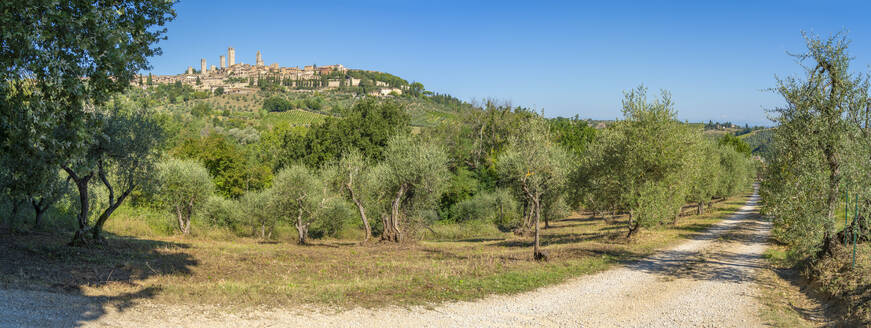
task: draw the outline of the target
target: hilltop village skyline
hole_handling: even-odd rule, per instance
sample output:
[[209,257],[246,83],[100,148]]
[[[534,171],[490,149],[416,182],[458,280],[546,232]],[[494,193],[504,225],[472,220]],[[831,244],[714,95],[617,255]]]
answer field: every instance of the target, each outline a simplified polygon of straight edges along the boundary
[[[312,85],[314,89],[332,89],[344,86],[358,86],[362,80],[345,75],[350,70],[341,64],[337,64],[322,66],[313,65],[295,66],[281,66],[276,62],[265,66],[260,50],[256,51],[256,60],[254,65],[248,64],[242,62],[236,63],[236,49],[228,46],[227,53],[218,57],[219,66],[213,64],[209,67],[207,58],[200,58],[200,70],[195,70],[193,65],[188,66],[184,73],[172,75],[150,75],[152,83],[159,84],[167,84],[179,82],[191,86],[196,90],[213,92],[220,87],[227,94],[256,92],[257,88],[253,84],[258,79],[265,77],[275,79],[283,85],[294,87],[302,85]],[[390,88],[384,81],[376,81],[375,86],[379,88],[372,92],[373,95],[387,95],[391,93],[401,94],[402,90],[398,88]]]

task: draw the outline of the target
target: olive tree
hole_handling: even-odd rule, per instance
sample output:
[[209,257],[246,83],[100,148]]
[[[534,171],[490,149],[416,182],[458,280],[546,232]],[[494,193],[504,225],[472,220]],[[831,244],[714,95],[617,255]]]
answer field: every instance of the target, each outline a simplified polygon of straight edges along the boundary
[[309,228],[317,217],[317,212],[326,199],[324,195],[326,188],[324,182],[317,173],[302,165],[296,164],[283,169],[277,173],[273,181],[273,185],[269,190],[269,207],[272,214],[280,218],[291,219],[298,233],[298,244],[303,245],[307,243]]
[[365,234],[364,237],[364,242],[368,241],[372,236],[372,230],[366,212],[364,204],[363,195],[366,191],[363,187],[361,180],[362,176],[367,168],[367,162],[363,155],[359,151],[353,150],[349,150],[343,154],[341,159],[336,166],[334,178],[332,180],[337,189],[353,202],[357,209],[363,225]]
[[[89,243],[84,234],[91,231],[93,241],[102,241],[101,232],[104,224],[137,186],[149,179],[158,155],[158,150],[164,139],[164,133],[158,122],[145,110],[118,107],[93,113],[90,121],[96,132],[94,137],[89,140],[87,151],[70,159],[61,166],[78,189],[79,201],[78,229],[71,244],[82,245]],[[107,191],[106,207],[100,213],[91,227],[90,221],[90,207],[88,203],[88,189],[93,179],[97,179]]]
[[156,172],[157,195],[161,202],[176,214],[179,231],[186,235],[190,233],[191,215],[201,207],[214,192],[214,186],[208,172],[203,165],[198,162],[191,160],[170,159],[158,164]]
[[688,182],[688,190],[686,201],[697,204],[697,214],[700,215],[704,213],[705,205],[709,205],[718,188],[720,176],[723,172],[720,169],[720,154],[715,143],[698,135],[698,139],[692,146],[690,150],[686,155],[688,159],[687,175],[685,177]]
[[270,237],[278,218],[269,212],[270,193],[267,191],[248,191],[239,199],[240,207],[246,214],[247,223],[252,227],[252,235],[257,235],[259,229],[259,238],[266,239]]
[[771,110],[772,118],[778,125],[775,131],[773,141],[774,154],[770,158],[761,192],[767,212],[775,216],[775,235],[788,244],[795,254],[810,255],[817,251],[830,253],[835,239],[835,211],[841,195],[844,172],[852,166],[863,166],[867,172],[867,161],[855,162],[850,161],[852,131],[864,123],[860,121],[851,121],[847,119],[868,106],[868,76],[850,72],[851,58],[847,51],[849,42],[841,32],[825,39],[805,33],[807,52],[793,55],[804,69],[803,76],[779,78],[773,91],[783,97],[784,105]]
[[717,149],[720,161],[718,166],[719,172],[717,187],[714,194],[719,197],[725,198],[740,193],[749,183],[752,169],[750,160],[746,155],[727,145],[719,145]]
[[629,212],[627,223],[628,232],[627,237],[631,237],[641,227],[650,227],[674,216],[683,204],[688,188],[683,180],[689,164],[685,154],[689,151],[693,136],[688,126],[676,120],[676,112],[669,93],[663,90],[660,99],[649,102],[647,98],[647,89],[642,86],[624,93],[623,108],[624,119],[616,122],[602,131],[599,137],[589,147],[581,169],[587,171],[576,175],[587,180],[579,184],[589,191],[590,203],[599,206],[607,206],[611,211],[618,210]]
[[402,227],[408,223],[411,215],[419,214],[423,211],[432,207],[437,199],[441,196],[449,175],[447,165],[448,159],[444,150],[436,144],[420,141],[413,136],[407,135],[400,135],[390,139],[384,153],[385,159],[370,172],[370,185],[378,188],[372,191],[382,210],[382,240],[396,242],[400,242],[406,238]]
[[43,171],[44,174],[37,178],[40,179],[36,185],[40,187],[32,191],[28,195],[29,202],[33,209],[34,213],[34,218],[33,227],[38,228],[45,213],[49,208],[70,191],[70,178],[57,171]]
[[540,250],[539,222],[542,216],[542,209],[555,204],[542,205],[543,201],[548,200],[553,202],[557,200],[556,194],[562,191],[570,171],[570,157],[566,151],[552,140],[546,123],[542,117],[531,117],[523,126],[521,136],[510,142],[508,147],[496,160],[497,169],[505,181],[512,185],[522,193],[531,209],[534,229],[534,242],[533,255],[536,260],[545,260],[546,256]]
[[[0,163],[4,168],[0,173],[0,180],[10,182],[1,190],[16,195],[27,195],[38,191],[43,180],[34,177],[56,172],[60,164],[70,164],[71,158],[85,156],[91,150],[97,129],[90,123],[95,108],[99,108],[114,94],[127,88],[138,71],[148,69],[148,58],[161,52],[154,44],[164,37],[166,30],[161,27],[174,18],[173,1],[157,0],[136,0],[96,3],[11,0],[0,2],[0,24],[3,28],[0,45],[0,127]],[[80,227],[76,240],[80,240],[87,225],[84,218],[79,216]],[[97,162],[90,161],[93,169]]]

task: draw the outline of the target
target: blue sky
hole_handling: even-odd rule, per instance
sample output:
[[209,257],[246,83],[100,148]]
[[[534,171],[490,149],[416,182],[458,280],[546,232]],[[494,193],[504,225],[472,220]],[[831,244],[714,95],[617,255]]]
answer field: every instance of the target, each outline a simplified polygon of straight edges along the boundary
[[179,74],[189,66],[199,67],[200,57],[215,65],[230,45],[236,49],[236,62],[254,63],[256,50],[260,50],[267,65],[276,62],[283,66],[343,64],[347,67],[383,71],[424,84],[428,90],[450,94],[468,101],[493,98],[543,110],[547,116],[575,116],[598,119],[619,118],[622,92],[643,83],[656,95],[658,89],[671,90],[680,119],[692,121],[718,120],[754,124],[770,124],[763,109],[779,105],[780,99],[764,89],[775,86],[775,75],[798,74],[799,66],[785,53],[803,51],[802,29],[823,35],[848,29],[855,70],[867,72],[871,61],[871,21],[867,18],[871,5],[860,2],[804,1],[655,1],[633,2],[609,1],[586,2],[508,1],[344,1],[206,1],[186,0],[176,5],[178,18],[168,26],[168,40],[159,43],[165,54],[151,59],[155,74]]

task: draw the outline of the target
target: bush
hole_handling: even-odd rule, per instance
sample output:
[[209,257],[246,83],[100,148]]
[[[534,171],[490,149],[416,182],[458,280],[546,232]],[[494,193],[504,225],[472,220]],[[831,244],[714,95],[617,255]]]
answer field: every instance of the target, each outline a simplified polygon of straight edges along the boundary
[[237,202],[217,195],[211,195],[205,202],[202,208],[201,213],[206,225],[211,226],[227,228],[235,227],[239,223],[239,219],[242,215],[242,210]]
[[208,103],[200,102],[193,106],[191,110],[191,114],[196,117],[202,117],[207,115],[211,113],[212,108],[211,107]]
[[313,224],[309,231],[310,237],[315,238],[322,238],[326,236],[336,238],[346,223],[357,215],[347,202],[337,198],[333,198],[325,204],[324,208],[319,211],[319,216]]
[[263,109],[272,112],[280,112],[287,111],[293,109],[293,104],[285,98],[277,96],[273,96],[263,101]]
[[309,97],[305,99],[304,104],[306,108],[310,110],[319,111],[323,109],[324,105],[324,100],[322,97],[318,96],[313,96],[315,97]]
[[519,205],[516,199],[506,190],[500,189],[495,191],[488,191],[482,192],[472,197],[459,202],[453,207],[452,214],[452,219],[457,222],[477,221],[475,220],[490,222],[497,225],[501,230],[510,230],[520,225],[520,217],[518,209]]

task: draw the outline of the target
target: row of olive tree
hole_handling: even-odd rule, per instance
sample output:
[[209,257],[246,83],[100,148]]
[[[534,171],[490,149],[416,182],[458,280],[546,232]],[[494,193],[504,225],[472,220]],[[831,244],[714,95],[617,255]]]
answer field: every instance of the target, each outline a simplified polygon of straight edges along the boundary
[[698,204],[698,212],[702,213],[705,204],[710,204],[713,197],[724,197],[733,195],[749,185],[754,167],[748,154],[742,154],[730,146],[717,144],[703,135],[700,129],[678,121],[670,94],[664,91],[659,99],[649,102],[646,89],[642,86],[625,93],[623,104],[624,118],[605,128],[589,146],[572,178],[579,191],[581,202],[588,209],[603,214],[627,213],[629,217],[627,222],[628,234],[630,238],[640,227],[650,227],[656,224],[676,221],[684,204],[690,202]]
[[[447,175],[447,154],[437,145],[422,141],[412,135],[399,135],[390,139],[385,150],[385,158],[379,162],[368,161],[356,150],[347,151],[340,161],[315,169],[296,163],[280,170],[273,179],[272,186],[263,190],[246,192],[239,200],[210,200],[214,188],[204,167],[196,161],[171,159],[158,165],[158,177],[153,192],[157,200],[169,208],[177,216],[179,230],[185,234],[189,233],[191,215],[201,209],[208,216],[223,207],[239,208],[236,213],[230,214],[237,222],[248,225],[263,238],[267,238],[277,223],[284,222],[291,224],[297,229],[299,244],[305,244],[309,237],[309,228],[314,224],[339,229],[344,219],[349,216],[351,204],[356,208],[365,232],[364,241],[368,241],[373,234],[373,225],[369,219],[370,215],[381,219],[377,228],[383,241],[401,242],[407,234],[407,226],[423,222],[427,213],[441,194]],[[231,202],[225,207],[221,202]]]

